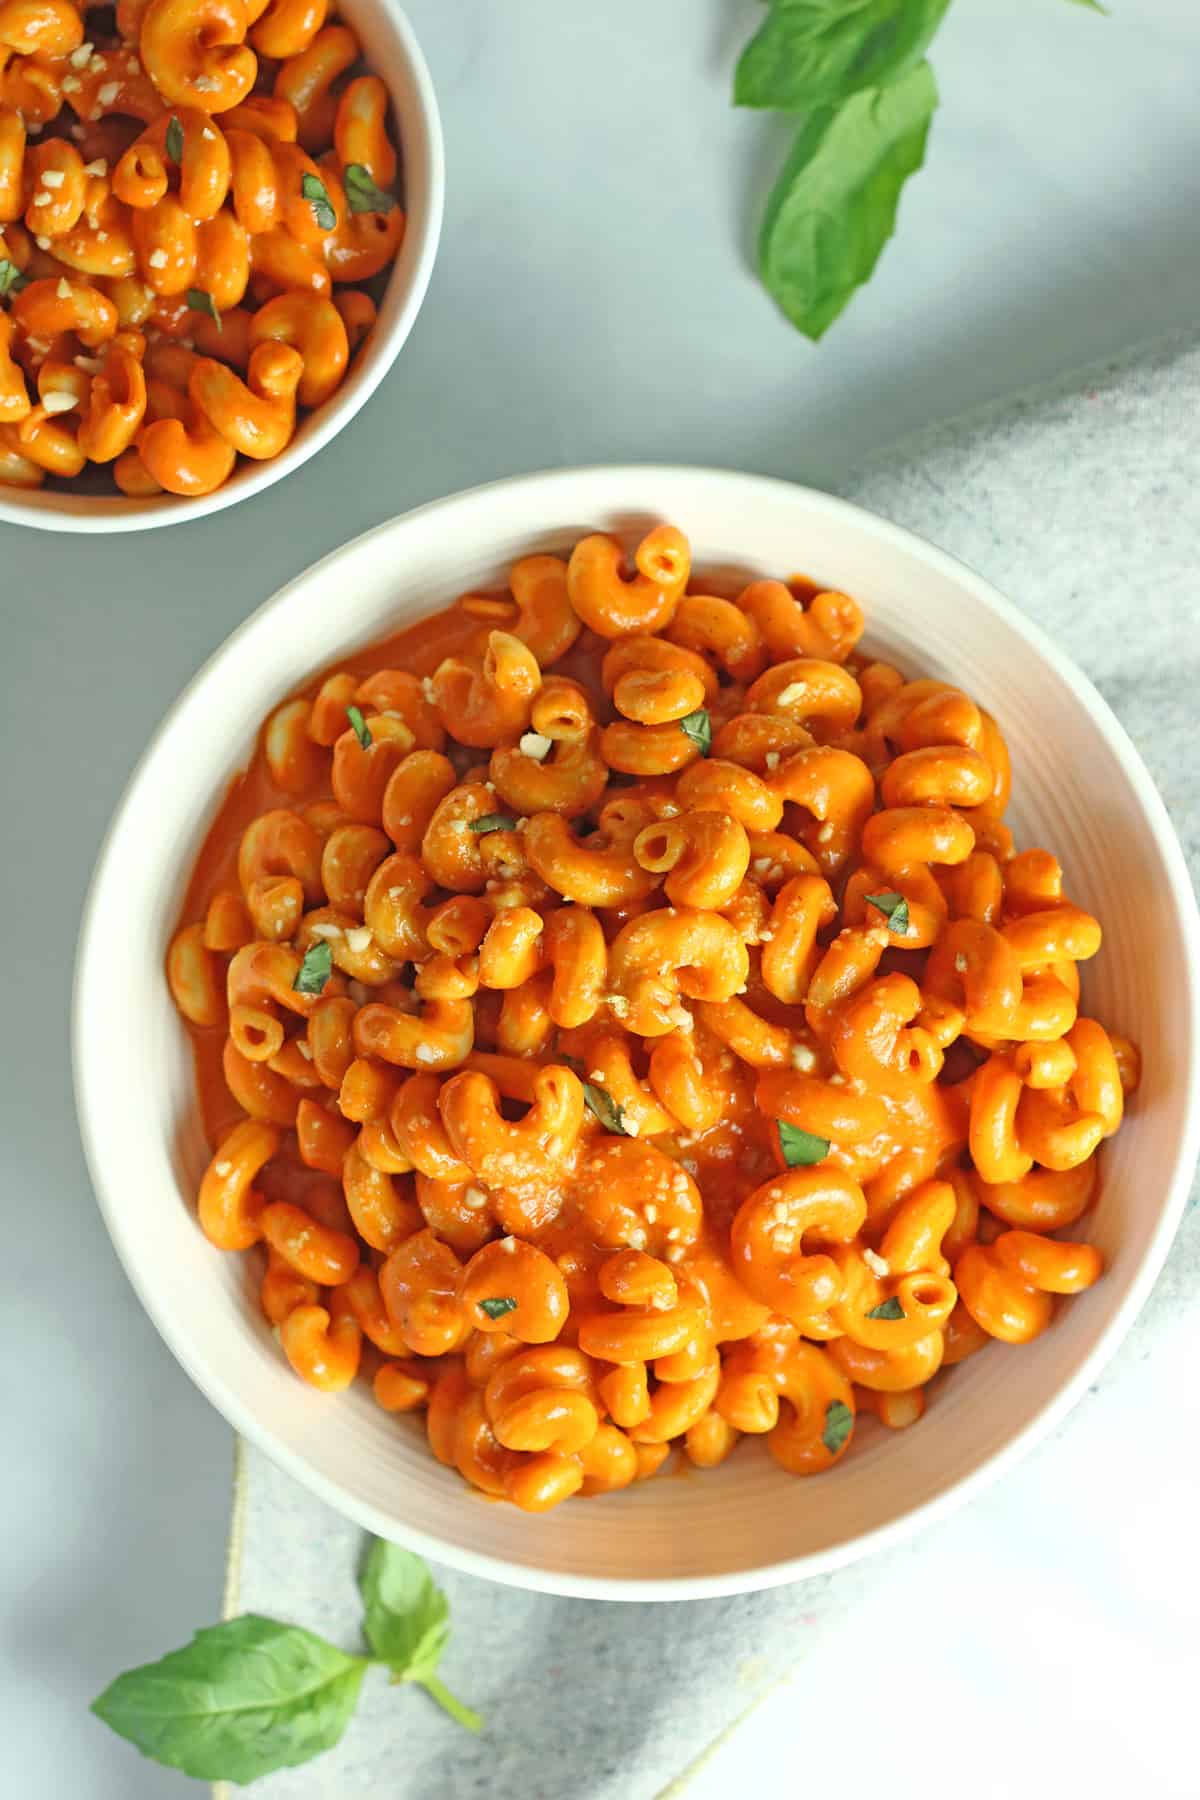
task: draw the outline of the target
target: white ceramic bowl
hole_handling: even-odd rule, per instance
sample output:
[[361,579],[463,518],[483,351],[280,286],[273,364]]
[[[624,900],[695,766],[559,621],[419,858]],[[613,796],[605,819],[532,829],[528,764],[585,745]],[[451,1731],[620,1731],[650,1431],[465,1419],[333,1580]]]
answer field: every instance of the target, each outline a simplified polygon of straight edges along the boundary
[[[517,1585],[602,1598],[696,1598],[781,1583],[839,1566],[947,1512],[1001,1472],[1061,1418],[1129,1327],[1164,1259],[1183,1206],[1198,1139],[1198,923],[1183,860],[1162,804],[1127,737],[1089,683],[978,575],[906,532],[823,494],[756,477],[682,467],[568,471],[505,481],[430,505],[382,526],[327,558],[256,612],[196,676],[150,744],[111,826],[86,908],[75,985],[74,1048],[78,1107],[92,1175],[115,1245],[145,1306],[184,1367],[234,1426],[333,1506],[372,1530],[472,1572]],[[322,1398],[293,1377],[259,1312],[244,1258],[214,1252],[195,1223],[194,1196],[206,1158],[193,1097],[189,1051],[163,982],[162,964],[190,867],[230,776],[249,759],[262,715],[323,664],[502,574],[519,554],[565,547],[588,528],[634,534],[656,519],[675,522],[691,536],[698,570],[740,577],[801,571],[855,594],[867,608],[869,647],[905,667],[958,681],[998,715],[1012,748],[1017,839],[1050,846],[1062,857],[1071,895],[1103,919],[1105,948],[1085,974],[1088,1007],[1142,1044],[1145,1079],[1124,1128],[1105,1152],[1106,1181],[1089,1231],[1110,1262],[1101,1284],[1063,1306],[1050,1331],[1019,1352],[993,1345],[950,1374],[918,1428],[890,1436],[867,1419],[849,1457],[815,1481],[787,1476],[751,1441],[717,1471],[664,1479],[535,1518],[482,1500],[430,1457],[419,1425],[384,1415],[366,1390]]]
[[344,382],[329,402],[303,417],[289,446],[277,458],[255,463],[241,457],[230,480],[213,493],[197,500],[166,495],[145,500],[74,492],[70,483],[30,491],[0,485],[0,520],[50,531],[107,533],[150,529],[201,518],[256,495],[305,464],[353,418],[384,378],[411,331],[429,283],[441,230],[444,201],[444,156],[440,119],[431,78],[411,25],[395,0],[347,0],[342,12],[359,37],[367,64],[388,85],[400,150],[401,200],[407,216],[401,251],[391,269],[374,328]]

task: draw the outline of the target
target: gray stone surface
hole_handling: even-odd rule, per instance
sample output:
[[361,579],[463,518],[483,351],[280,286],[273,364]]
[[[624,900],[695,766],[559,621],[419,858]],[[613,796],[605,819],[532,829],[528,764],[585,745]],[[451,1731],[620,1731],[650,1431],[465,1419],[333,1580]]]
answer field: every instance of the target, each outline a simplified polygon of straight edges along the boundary
[[[1194,568],[1200,533],[1194,417],[1200,390],[1200,346],[1180,338],[900,444],[841,486],[846,495],[939,543],[979,569],[1058,641],[1099,686],[1136,742],[1167,802],[1196,872],[1200,865],[1196,700],[1200,675]],[[769,1594],[672,1606],[627,1606],[526,1595],[439,1569],[452,1601],[454,1639],[445,1670],[452,1686],[497,1721],[478,1741],[464,1737],[419,1696],[367,1684],[360,1714],[342,1745],[317,1764],[267,1779],[257,1790],[267,1800],[468,1800],[510,1791],[538,1800],[653,1800],[734,1720],[821,1642],[822,1625],[852,1606],[880,1561]],[[247,1449],[233,1607],[297,1619],[352,1645],[358,1617],[352,1577],[363,1538],[254,1451]],[[1200,1275],[1200,1216],[1193,1209],[1140,1323],[1092,1394],[1102,1394],[1153,1352],[1157,1334],[1183,1311]],[[1047,1471],[1069,1451],[1071,1420],[1036,1455]],[[920,1556],[936,1530],[887,1558]]]

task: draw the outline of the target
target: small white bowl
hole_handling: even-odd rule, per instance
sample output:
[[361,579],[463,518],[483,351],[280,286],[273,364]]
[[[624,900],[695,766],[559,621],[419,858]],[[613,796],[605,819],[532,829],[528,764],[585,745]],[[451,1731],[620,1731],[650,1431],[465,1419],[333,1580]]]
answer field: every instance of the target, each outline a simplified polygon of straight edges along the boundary
[[[547,1591],[612,1599],[696,1598],[754,1589],[823,1572],[899,1539],[973,1495],[1056,1425],[1118,1343],[1147,1295],[1180,1218],[1200,1135],[1198,918],[1182,856],[1163,806],[1130,742],[1091,684],[977,574],[908,533],[828,496],[759,477],[683,468],[633,467],[560,472],[501,482],[416,510],[335,552],[251,616],[191,683],[149,745],[110,828],[85,911],[75,988],[74,1051],[78,1108],[92,1176],[114,1243],[145,1306],[184,1367],[235,1427],[333,1506],[375,1532],[484,1577]],[[1020,1351],[996,1343],[948,1375],[919,1426],[891,1435],[866,1419],[848,1458],[813,1481],[787,1476],[751,1441],[717,1471],[670,1477],[535,1517],[484,1501],[430,1456],[419,1423],[386,1416],[364,1389],[327,1399],[294,1378],[260,1314],[245,1259],[212,1250],[196,1224],[194,1198],[207,1155],[197,1118],[188,1045],[167,993],[162,964],[194,858],[230,777],[249,760],[262,715],[322,665],[502,575],[519,554],[561,549],[590,528],[635,535],[655,520],[673,521],[691,537],[698,571],[735,578],[800,571],[855,594],[867,610],[869,647],[907,669],[957,681],[997,715],[1012,750],[1017,841],[1049,845],[1063,860],[1070,894],[1104,921],[1105,947],[1084,976],[1087,1008],[1141,1043],[1145,1077],[1123,1129],[1106,1149],[1103,1194],[1087,1229],[1109,1262],[1101,1283],[1062,1306],[1050,1330]]]
[[444,203],[444,152],[439,112],[429,71],[407,16],[393,0],[348,0],[343,14],[360,39],[367,65],[383,79],[390,93],[400,152],[401,200],[407,217],[401,250],[390,271],[375,326],[341,386],[327,403],[302,418],[290,444],[278,457],[258,463],[241,457],[229,481],[210,495],[195,499],[167,495],[142,500],[74,492],[70,483],[33,490],[0,485],[0,520],[48,531],[106,533],[145,530],[198,519],[256,495],[302,466],[351,421],[383,380],[412,329],[430,279],[441,231]]

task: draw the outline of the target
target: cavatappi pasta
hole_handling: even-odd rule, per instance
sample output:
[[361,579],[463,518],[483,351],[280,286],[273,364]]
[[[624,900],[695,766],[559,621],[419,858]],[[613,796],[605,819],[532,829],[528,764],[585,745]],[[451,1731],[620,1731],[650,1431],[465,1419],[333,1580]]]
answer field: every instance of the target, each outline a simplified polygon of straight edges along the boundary
[[397,254],[404,232],[384,83],[362,68],[359,40],[320,0],[118,0],[114,15],[61,0],[0,0],[0,484],[31,487],[103,466],[130,497],[207,495],[229,478],[238,458],[272,459],[291,442],[299,412],[321,406],[335,392],[376,316],[371,287]]
[[998,724],[962,691],[863,656],[856,601],[804,581],[757,580],[729,599],[694,580],[683,534],[661,525],[643,539],[627,572],[620,544],[602,535],[515,564],[504,593],[478,595],[342,664],[272,713],[204,848],[168,958],[169,984],[192,1033],[212,1160],[199,1189],[199,1221],[214,1245],[259,1259],[261,1307],[298,1375],[326,1392],[365,1378],[385,1410],[424,1413],[431,1451],[481,1491],[535,1511],[654,1475],[677,1444],[701,1468],[721,1463],[749,1433],[793,1474],[821,1473],[845,1454],[861,1411],[896,1429],[919,1419],[942,1371],[994,1339],[1021,1345],[1048,1327],[1058,1300],[1096,1281],[1103,1262],[1077,1231],[1097,1192],[1098,1152],[1138,1080],[1137,1050],[1079,1011],[1079,964],[1100,948],[1100,925],[1068,898],[1053,854],[1015,848],[1004,821],[1010,770]]

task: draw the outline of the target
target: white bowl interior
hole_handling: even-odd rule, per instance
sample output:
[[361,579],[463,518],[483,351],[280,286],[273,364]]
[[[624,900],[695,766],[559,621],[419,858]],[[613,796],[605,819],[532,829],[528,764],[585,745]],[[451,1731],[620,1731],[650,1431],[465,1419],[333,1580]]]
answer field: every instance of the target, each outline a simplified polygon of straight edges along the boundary
[[428,286],[441,229],[444,188],[443,152],[439,114],[429,73],[407,17],[392,0],[348,0],[341,11],[360,39],[366,63],[384,80],[392,99],[393,122],[399,138],[402,203],[406,212],[405,236],[381,298],[377,323],[345,381],[328,403],[303,417],[290,444],[280,456],[260,464],[241,459],[229,481],[211,495],[196,500],[165,496],[142,500],[74,492],[69,484],[29,491],[0,486],[0,519],[52,531],[103,532],[142,530],[194,520],[253,496],[300,467],[355,416],[382,380],[410,332]]
[[[141,762],[103,851],[82,938],[76,996],[76,1077],[85,1144],[111,1232],[137,1290],[178,1358],[229,1420],[333,1504],[375,1530],[494,1578],[557,1591],[632,1598],[689,1597],[765,1585],[829,1568],[947,1508],[1056,1421],[1130,1322],[1162,1260],[1183,1204],[1196,1138],[1196,915],[1182,860],[1163,810],[1136,755],[1094,690],[975,575],[910,535],[823,495],[758,478],[692,470],[630,469],[569,472],[502,483],[424,508],[352,543],[294,582],[236,632],[185,692]],[[536,1518],[482,1500],[429,1457],[419,1425],[385,1416],[366,1391],[325,1399],[295,1380],[257,1310],[242,1257],[218,1255],[199,1232],[192,1201],[206,1156],[193,1100],[190,1058],[161,971],[187,873],[229,777],[248,760],[263,713],[336,655],[500,577],[519,554],[563,547],[588,528],[632,533],[661,518],[689,533],[698,570],[733,575],[805,573],[855,594],[868,610],[870,647],[904,667],[954,679],[997,714],[1012,750],[1017,841],[1051,846],[1064,862],[1070,894],[1104,921],[1105,949],[1085,973],[1085,1006],[1142,1044],[1145,1080],[1122,1133],[1106,1149],[1103,1194],[1089,1228],[1111,1264],[1098,1287],[1063,1306],[1050,1332],[1020,1351],[996,1344],[947,1376],[919,1428],[891,1436],[866,1420],[850,1457],[815,1482],[787,1476],[751,1441],[718,1471],[656,1481]]]

